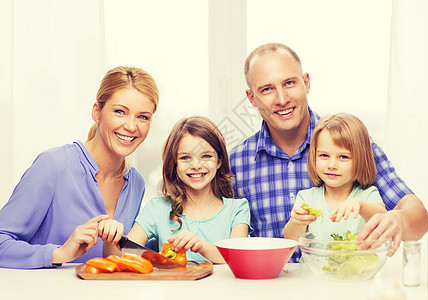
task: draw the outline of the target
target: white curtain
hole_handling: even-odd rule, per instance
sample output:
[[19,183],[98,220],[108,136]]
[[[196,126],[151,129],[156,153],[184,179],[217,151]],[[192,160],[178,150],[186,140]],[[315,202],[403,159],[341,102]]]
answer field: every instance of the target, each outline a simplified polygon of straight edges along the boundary
[[85,140],[88,129],[92,123],[90,112],[101,78],[106,71],[104,67],[104,33],[102,1],[96,0],[0,0],[0,31],[2,40],[0,44],[0,97],[1,105],[0,128],[0,208],[6,203],[14,187],[26,169],[31,165],[37,154],[46,149],[79,140]]
[[385,150],[397,169],[400,176],[405,179],[408,184],[428,208],[428,85],[428,2],[424,0],[394,0],[392,8],[390,63],[386,133],[387,132]]

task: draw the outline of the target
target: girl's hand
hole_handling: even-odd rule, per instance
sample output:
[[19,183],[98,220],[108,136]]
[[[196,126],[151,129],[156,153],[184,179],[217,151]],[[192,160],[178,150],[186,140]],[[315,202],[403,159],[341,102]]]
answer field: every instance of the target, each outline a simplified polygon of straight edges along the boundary
[[101,220],[98,225],[98,236],[105,242],[111,243],[112,244],[116,246],[122,236],[124,231],[124,227],[123,224],[115,220],[109,218],[105,220]]
[[292,210],[292,211],[290,215],[290,221],[296,225],[301,226],[308,226],[308,225],[316,220],[315,216],[307,214],[309,212],[298,205],[295,205]]
[[176,251],[180,250],[180,249],[184,248],[185,251],[189,250],[189,249],[194,252],[201,252],[203,248],[203,243],[196,235],[196,234],[187,230],[183,230],[176,236],[178,237],[172,237],[168,239],[168,243],[172,243],[172,247],[171,248]]
[[362,207],[363,203],[364,202],[360,199],[354,198],[350,198],[333,210],[332,211],[329,216],[332,222],[339,222],[342,218],[343,216],[344,220],[348,219],[352,211],[355,220],[358,216]]
[[85,253],[93,247],[97,243],[98,237],[98,223],[109,218],[109,215],[100,215],[91,219],[84,224],[76,227],[75,229],[65,243],[61,246],[55,249],[52,256],[52,264],[58,264],[68,262],[73,260],[79,257]]

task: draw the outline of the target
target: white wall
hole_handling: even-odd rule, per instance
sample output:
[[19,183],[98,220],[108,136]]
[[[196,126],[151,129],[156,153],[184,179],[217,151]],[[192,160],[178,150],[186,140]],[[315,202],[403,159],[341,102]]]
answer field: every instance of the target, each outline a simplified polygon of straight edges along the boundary
[[1,134],[0,145],[0,208],[8,200],[14,187],[24,172],[34,160],[37,154],[46,149],[79,140],[85,140],[91,122],[90,111],[95,100],[96,90],[104,73],[104,42],[102,32],[102,19],[100,1],[77,0],[73,1],[39,0],[35,1],[27,0],[16,1],[12,0],[1,0],[0,5],[0,35],[2,39],[0,46],[0,100],[1,105],[0,130]]
[[[277,0],[263,1],[250,0],[248,7],[248,50],[253,49],[264,42],[279,41],[289,46],[296,51],[302,62],[304,71],[309,73],[311,80],[311,89],[309,95],[309,105],[321,115],[344,111],[355,114],[363,120],[369,128],[371,134],[379,142],[383,141],[388,71],[391,2],[387,0],[338,1],[334,0],[319,1],[315,0],[297,1],[285,1]],[[264,15],[263,11],[269,12]]]
[[[369,1],[309,0],[303,1],[257,0],[224,0],[213,2],[205,0],[161,1],[105,1],[1,0],[0,5],[0,32],[3,40],[0,46],[0,99],[2,107],[0,150],[0,208],[5,203],[22,174],[40,151],[78,139],[83,140],[91,123],[90,110],[101,78],[107,70],[118,65],[135,65],[147,70],[154,76],[160,87],[160,104],[147,140],[133,156],[134,165],[143,173],[148,184],[148,197],[155,195],[160,176],[160,153],[162,144],[174,123],[181,117],[198,114],[210,116],[219,124],[228,117],[237,123],[236,110],[251,108],[245,100],[243,66],[247,54],[260,44],[273,41],[287,44],[296,50],[302,60],[304,69],[311,77],[310,106],[320,114],[344,111],[356,114],[366,123],[371,134],[380,145],[394,150],[395,144],[386,135],[387,114],[391,18],[392,4],[390,0]],[[422,186],[417,174],[406,162],[406,156],[394,154],[391,158],[410,185]],[[421,125],[426,127],[422,119],[413,119],[413,109],[400,116],[400,131],[403,135]],[[238,124],[244,135],[249,135],[260,127],[260,117],[254,116]],[[405,140],[411,149],[418,147],[413,138]],[[426,65],[426,54],[419,57],[421,67]],[[427,4],[419,4],[415,10],[426,11]],[[406,121],[410,117],[413,121],[409,129]],[[418,105],[425,103],[420,97]]]
[[150,131],[146,140],[133,155],[133,164],[138,168],[145,178],[147,186],[145,201],[156,194],[161,178],[161,148],[173,125],[181,118],[193,115],[209,115],[208,108],[208,41],[207,37],[208,29],[208,2],[197,0],[171,1],[141,1],[137,0],[123,1],[105,0],[106,63],[109,69],[119,65],[135,65],[149,72],[155,79],[159,87],[160,99],[158,109],[154,116]]
[[428,108],[428,90],[426,86],[428,79],[428,2],[423,0],[412,1],[396,0],[393,5],[390,65],[390,69],[388,89],[387,121],[385,125],[386,132],[385,149],[399,172],[416,194],[424,201],[425,207],[428,207],[428,162],[427,158],[428,150],[428,124],[427,120]]

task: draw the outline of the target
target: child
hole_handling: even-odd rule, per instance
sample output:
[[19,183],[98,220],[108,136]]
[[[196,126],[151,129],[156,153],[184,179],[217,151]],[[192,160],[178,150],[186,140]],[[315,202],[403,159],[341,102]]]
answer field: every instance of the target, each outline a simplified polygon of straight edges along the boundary
[[225,262],[218,250],[213,243],[222,239],[248,236],[250,220],[249,206],[246,199],[233,199],[233,191],[231,185],[231,176],[224,138],[215,124],[205,117],[190,117],[181,120],[174,126],[164,145],[162,156],[163,160],[163,180],[162,191],[163,197],[153,197],[140,213],[127,237],[137,243],[144,244],[151,238],[156,238],[161,249],[163,243],[168,242],[172,243],[172,248],[177,251],[183,248],[187,251],[187,260],[208,260],[214,263],[221,263]]
[[[344,113],[323,117],[316,126],[313,133],[308,156],[308,171],[312,182],[315,187],[307,190],[303,190],[298,193],[290,218],[284,228],[284,237],[297,240],[300,234],[306,231],[315,232],[325,238],[334,233],[343,233],[349,229],[352,233],[357,233],[368,219],[376,213],[386,212],[383,202],[376,187],[372,186],[375,180],[376,172],[369,135],[365,126],[357,117]],[[322,217],[315,218],[302,208],[302,204],[308,204],[311,208],[322,208]],[[349,218],[352,211],[354,218]]]

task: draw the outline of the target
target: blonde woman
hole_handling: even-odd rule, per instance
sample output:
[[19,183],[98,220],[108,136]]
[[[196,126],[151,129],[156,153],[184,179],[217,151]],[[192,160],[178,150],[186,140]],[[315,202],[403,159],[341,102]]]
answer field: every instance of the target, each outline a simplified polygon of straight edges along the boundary
[[[0,212],[0,267],[13,268],[38,268],[58,266],[66,262],[83,262],[92,257],[103,257],[103,242],[98,242],[100,237],[108,243],[117,243],[116,236],[130,230],[138,213],[145,190],[145,183],[140,173],[134,168],[128,165],[126,159],[145,139],[148,133],[153,115],[158,104],[158,89],[154,80],[147,72],[135,67],[118,67],[107,72],[102,80],[95,103],[92,108],[92,117],[95,122],[85,143],[79,141],[42,152],[23,176],[13,192],[9,200]],[[108,226],[113,223],[124,224],[119,226]]]

